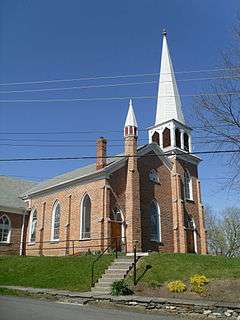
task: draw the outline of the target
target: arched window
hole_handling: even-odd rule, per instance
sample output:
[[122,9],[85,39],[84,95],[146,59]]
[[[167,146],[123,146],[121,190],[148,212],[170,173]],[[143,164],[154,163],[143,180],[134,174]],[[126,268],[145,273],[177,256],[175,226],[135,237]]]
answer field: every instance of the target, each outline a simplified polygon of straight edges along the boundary
[[170,129],[169,128],[165,128],[162,134],[163,138],[163,148],[165,148],[169,146],[171,146],[171,145]]
[[112,221],[121,222],[123,221],[122,216],[121,210],[119,208],[115,208],[110,214],[110,220]]
[[189,151],[189,137],[187,133],[184,133],[184,149],[185,151]]
[[83,199],[82,201],[81,208],[81,215],[80,232],[80,239],[90,239],[91,235],[91,200],[88,194],[86,194]]
[[52,235],[51,239],[54,241],[58,241],[59,240],[60,230],[60,205],[58,201],[56,201],[53,207],[52,216]]
[[177,127],[175,130],[175,135],[176,147],[181,148],[181,134],[179,129]]
[[2,215],[0,218],[0,243],[8,243],[10,242],[11,228],[11,224],[10,220],[7,215]]
[[160,140],[159,133],[155,131],[153,135],[152,136],[152,142],[154,142],[158,144],[159,145],[160,144]]
[[192,200],[193,200],[192,183],[192,179],[189,173],[187,172],[189,171],[185,171],[184,174],[184,182],[183,180],[184,188],[184,195],[185,199]]
[[150,204],[149,208],[150,218],[150,240],[152,241],[161,242],[161,228],[160,213],[160,209],[158,204],[154,199]]
[[35,242],[36,240],[36,234],[37,218],[37,212],[35,208],[31,213],[30,219],[30,223],[29,240],[31,242]]

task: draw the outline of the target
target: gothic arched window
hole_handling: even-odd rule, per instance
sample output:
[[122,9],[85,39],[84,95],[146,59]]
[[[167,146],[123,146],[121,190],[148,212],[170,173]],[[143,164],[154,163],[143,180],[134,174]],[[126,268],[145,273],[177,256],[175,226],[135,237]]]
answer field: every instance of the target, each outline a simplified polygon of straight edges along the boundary
[[116,208],[111,212],[110,216],[110,220],[112,221],[121,222],[123,221],[122,216],[121,210],[118,208]]
[[88,194],[86,194],[83,199],[81,205],[81,212],[80,231],[80,239],[90,239],[91,235],[91,200]]
[[160,140],[159,133],[155,131],[153,135],[152,136],[152,142],[154,142],[158,144],[159,145],[160,144]]
[[184,175],[183,183],[184,187],[184,195],[185,199],[192,200],[193,200],[192,183],[192,178],[187,170],[186,172],[185,170]]
[[169,128],[165,128],[163,131],[162,135],[163,139],[163,148],[165,148],[172,145],[171,144],[170,130]]
[[184,149],[185,151],[189,151],[189,137],[187,133],[184,133]]
[[175,135],[176,147],[181,148],[181,134],[179,129],[177,127],[175,130]]
[[5,214],[0,217],[0,243],[8,243],[10,242],[11,228],[11,224],[10,220],[7,215],[6,216]]
[[31,242],[35,242],[36,240],[36,234],[37,218],[37,213],[36,209],[33,209],[32,213],[31,211],[30,222],[29,237],[29,241]]
[[160,213],[160,209],[158,204],[154,199],[150,204],[149,208],[150,220],[150,240],[152,241],[161,242],[161,228]]
[[59,201],[56,201],[53,207],[52,216],[52,233],[51,240],[56,241],[58,241],[60,236],[60,206]]

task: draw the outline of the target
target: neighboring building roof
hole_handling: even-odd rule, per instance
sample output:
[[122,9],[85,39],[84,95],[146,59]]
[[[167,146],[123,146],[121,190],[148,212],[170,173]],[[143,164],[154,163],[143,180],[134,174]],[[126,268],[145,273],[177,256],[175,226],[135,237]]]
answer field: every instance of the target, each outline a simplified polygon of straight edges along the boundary
[[32,187],[36,184],[36,182],[24,180],[22,180],[7,176],[0,176],[0,210],[3,211],[20,213],[24,211],[27,207],[24,201],[20,198],[23,193],[27,190]]
[[[78,182],[88,181],[92,179],[98,179],[107,177],[107,175],[118,169],[122,165],[124,165],[126,159],[123,154],[119,154],[114,157],[107,159],[107,166],[100,170],[96,170],[96,164],[94,163],[74,170],[52,178],[39,183],[32,188],[26,191],[22,196],[26,198],[32,195],[42,193],[50,190],[54,188],[60,188],[67,185]],[[172,162],[167,158],[162,156],[165,155],[160,148],[156,143],[152,143],[147,145],[139,147],[138,152],[139,157],[147,153],[152,151],[156,153],[166,165],[170,168]]]
[[174,119],[185,125],[185,122],[182,110],[182,106],[178,90],[173,67],[170,55],[168,48],[166,36],[166,32],[164,32],[163,35],[162,54],[161,59],[161,63],[158,92],[157,107],[155,126],[173,119]]
[[130,99],[129,103],[129,107],[128,112],[125,123],[125,127],[130,126],[136,127],[136,128],[138,127],[134,111],[132,103],[132,99]]

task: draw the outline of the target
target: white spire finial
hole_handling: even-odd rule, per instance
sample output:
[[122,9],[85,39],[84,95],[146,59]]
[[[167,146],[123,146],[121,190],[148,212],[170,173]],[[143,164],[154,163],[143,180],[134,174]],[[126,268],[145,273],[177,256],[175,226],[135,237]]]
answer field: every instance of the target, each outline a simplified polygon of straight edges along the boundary
[[155,125],[174,119],[184,124],[185,124],[180,97],[179,95],[175,77],[173,68],[168,48],[166,34],[167,34],[165,28],[162,33],[163,37],[161,64],[159,82],[158,94],[157,105],[156,118]]
[[125,127],[126,127],[130,126],[138,128],[137,127],[137,123],[133,107],[132,103],[132,99],[130,99],[129,102],[129,107],[128,112],[125,123]]

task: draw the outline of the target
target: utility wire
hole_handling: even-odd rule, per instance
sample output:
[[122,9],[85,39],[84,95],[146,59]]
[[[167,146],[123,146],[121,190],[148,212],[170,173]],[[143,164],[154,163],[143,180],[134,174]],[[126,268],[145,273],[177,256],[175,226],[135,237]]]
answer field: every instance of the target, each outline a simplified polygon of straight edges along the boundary
[[[59,135],[66,134],[79,134],[106,133],[116,133],[123,132],[123,128],[122,130],[108,130],[90,129],[92,130],[80,131],[55,131],[35,132],[0,132],[0,135],[44,135],[61,134]],[[222,125],[196,126],[191,127],[196,130],[201,129],[210,128],[227,127],[227,128],[232,125],[230,124],[226,125]],[[147,128],[143,129],[138,129],[138,132],[145,132],[149,130],[150,129]],[[235,127],[234,126],[234,125],[231,126]]]
[[[90,101],[104,101],[119,100],[140,99],[155,99],[158,97],[154,96],[136,96],[132,97],[130,96],[126,96],[124,97],[103,97],[83,98],[61,98],[41,99],[14,99],[0,100],[0,103],[12,103],[19,102],[23,103],[36,102],[48,103],[49,102],[61,102]],[[186,94],[185,94],[180,95],[186,97],[190,97],[199,96],[197,97],[206,96],[214,96],[235,95],[239,95],[240,91],[236,91],[234,92],[228,92],[210,93],[212,92],[206,93]],[[167,98],[175,97],[175,95],[169,95],[167,96],[162,96],[160,97]]]
[[[93,85],[80,86],[60,87],[50,88],[34,89],[14,90],[9,90],[5,91],[1,90],[0,94],[23,93],[39,92],[58,91],[73,90],[78,89],[83,89],[102,88],[115,87],[128,86],[143,85],[147,84],[164,83],[168,83],[173,81],[169,80],[167,81],[155,81],[135,82],[120,83],[114,84]],[[240,79],[239,75],[234,77],[233,76],[229,76],[227,77],[212,77],[198,78],[182,79],[178,79],[177,82],[201,81],[210,80],[219,80],[236,79]]]
[[[68,82],[79,81],[88,80],[109,79],[126,78],[135,77],[156,76],[157,76],[161,73],[136,73],[137,74],[127,74],[111,76],[96,76],[84,77],[68,79],[59,79],[31,81],[17,82],[12,82],[0,83],[0,86],[21,85],[26,84],[36,84],[64,82]],[[183,71],[176,71],[175,74],[179,74],[200,73],[209,72],[230,71],[235,71],[240,70],[240,66],[235,68],[217,68],[211,69],[193,70],[187,71],[189,70]],[[171,74],[169,73],[162,73],[163,74]]]
[[[48,157],[28,158],[12,158],[0,159],[0,162],[9,162],[30,161],[43,161],[70,160],[81,160],[107,158],[105,159],[132,158],[145,157],[149,157],[156,156],[156,154],[150,154],[146,155],[140,155],[142,156],[135,155],[131,156],[119,155],[113,155],[104,157],[88,156],[84,156],[64,157]],[[165,157],[177,155],[183,155],[181,156],[187,155],[208,154],[214,154],[235,153],[240,153],[240,149],[234,149],[230,150],[215,150],[209,151],[211,150],[205,151],[186,152],[174,153],[170,152],[166,152],[165,154],[158,156]]]

